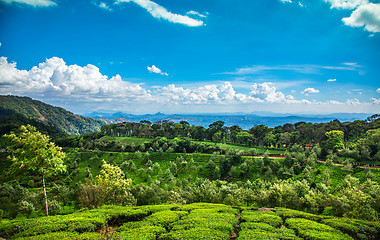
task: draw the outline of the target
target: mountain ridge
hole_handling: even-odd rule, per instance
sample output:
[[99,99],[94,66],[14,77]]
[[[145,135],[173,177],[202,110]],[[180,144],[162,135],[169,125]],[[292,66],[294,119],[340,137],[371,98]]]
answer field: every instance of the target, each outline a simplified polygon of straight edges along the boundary
[[[28,97],[24,97],[8,95],[0,95],[0,114],[2,122],[7,118],[15,119],[26,118],[21,120],[21,123],[28,121],[24,119],[34,120],[47,126],[55,128],[59,131],[72,135],[76,135],[99,130],[101,126],[105,124],[105,121],[79,116],[60,107],[56,107]],[[10,127],[11,130],[13,127]]]

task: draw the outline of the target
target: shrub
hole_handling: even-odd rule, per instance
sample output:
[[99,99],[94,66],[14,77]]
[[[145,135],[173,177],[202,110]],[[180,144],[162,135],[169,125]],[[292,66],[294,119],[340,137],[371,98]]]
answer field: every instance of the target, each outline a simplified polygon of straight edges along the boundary
[[310,220],[299,218],[290,218],[286,220],[286,224],[291,228],[297,231],[299,235],[300,236],[306,239],[325,240],[332,240],[330,239],[339,240],[353,240],[353,238],[346,234],[344,234],[338,230],[331,227],[327,225],[315,222]]
[[198,227],[197,227],[186,230],[182,230],[174,231],[168,232],[170,233],[162,234],[159,238],[159,240],[175,240],[179,239],[184,240],[207,240],[211,239],[216,240],[222,240],[229,239],[229,234],[214,229]]
[[312,214],[299,211],[295,210],[279,208],[276,209],[276,214],[284,219],[291,218],[303,218],[314,221],[319,221],[323,219],[331,218],[332,217]]
[[348,234],[356,239],[379,239],[380,237],[380,223],[376,222],[370,222],[362,220],[349,219],[345,218],[335,218],[333,219],[327,219],[323,221],[323,223],[330,226],[340,230],[343,232]]
[[160,225],[166,228],[167,227],[168,227],[170,223],[177,221],[182,217],[188,214],[188,212],[184,211],[175,211],[165,210],[167,211],[163,211],[157,212],[145,218],[144,221],[147,221],[152,223],[155,225]]
[[241,230],[239,234],[239,240],[244,239],[290,239],[300,240],[301,238],[297,237],[295,234],[294,230],[285,228],[276,228],[266,223],[258,222],[244,222],[240,224],[240,226]]
[[74,239],[77,240],[97,240],[101,239],[101,234],[97,232],[87,232],[82,234],[81,234],[75,237]]
[[35,236],[21,238],[17,238],[15,239],[30,240],[43,240],[52,239],[67,240],[78,239],[77,237],[79,236],[78,233],[72,232],[51,232],[49,233],[43,234]]
[[118,233],[118,236],[122,238],[122,239],[129,240],[141,239],[148,240],[155,240],[159,234],[164,233],[166,232],[165,228],[164,228],[160,226],[146,226],[144,227],[143,227],[131,229],[128,231],[122,231]]
[[242,221],[251,222],[263,222],[268,224],[274,227],[279,227],[283,224],[283,220],[273,212],[267,211],[247,211],[247,210],[242,212],[241,219]]

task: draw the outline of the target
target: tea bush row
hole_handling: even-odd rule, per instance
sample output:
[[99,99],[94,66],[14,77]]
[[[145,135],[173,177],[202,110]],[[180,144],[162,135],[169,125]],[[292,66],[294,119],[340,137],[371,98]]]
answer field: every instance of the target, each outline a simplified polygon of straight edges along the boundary
[[339,240],[353,240],[353,238],[346,234],[343,234],[342,232],[327,225],[319,223],[309,220],[301,218],[288,218],[285,223],[288,227],[293,229],[297,232],[299,236],[305,239],[316,240],[332,240],[330,239]]
[[266,223],[258,222],[244,222],[240,224],[241,231],[240,229],[238,240],[261,239],[273,239],[300,240],[303,238],[299,238],[295,233],[294,230],[286,228],[276,228]]

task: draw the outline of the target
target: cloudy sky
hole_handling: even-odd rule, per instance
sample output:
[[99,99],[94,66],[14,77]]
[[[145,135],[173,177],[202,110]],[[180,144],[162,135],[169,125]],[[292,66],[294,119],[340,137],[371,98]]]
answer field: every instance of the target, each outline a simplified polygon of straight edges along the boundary
[[321,113],[344,112],[380,113],[380,0],[168,0],[0,0],[0,93],[31,97],[81,114],[96,111],[120,111],[132,113],[192,113],[269,111],[283,113]]

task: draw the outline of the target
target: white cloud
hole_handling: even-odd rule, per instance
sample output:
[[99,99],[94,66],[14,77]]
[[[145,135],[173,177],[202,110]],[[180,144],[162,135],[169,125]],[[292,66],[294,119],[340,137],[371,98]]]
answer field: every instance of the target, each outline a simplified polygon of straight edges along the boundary
[[152,72],[153,73],[162,74],[160,75],[168,76],[168,73],[162,72],[162,70],[158,68],[154,65],[152,65],[152,67],[147,66],[149,67],[147,67],[148,71]]
[[373,104],[375,104],[380,105],[380,99],[373,98],[369,99],[371,100]]
[[300,93],[307,95],[306,96],[309,94],[319,93],[319,90],[317,90],[313,88],[306,88],[305,90]]
[[188,12],[185,14],[190,15],[194,15],[204,18],[208,17],[207,16],[198,12],[192,10]]
[[34,7],[45,7],[54,6],[58,5],[53,1],[49,0],[0,0],[1,1],[7,3],[7,4],[18,3],[30,5]]
[[283,3],[287,3],[285,2],[292,3],[292,0],[279,0]]
[[252,90],[249,94],[250,96],[261,100],[261,102],[274,103],[308,103],[308,101],[307,100],[303,100],[299,101],[294,99],[293,95],[289,95],[285,96],[282,92],[278,91],[276,91],[276,88],[273,83],[269,82],[265,82],[261,84],[256,84],[256,83],[252,86]]
[[200,87],[192,89],[185,89],[181,87],[176,87],[173,83],[167,87],[163,87],[160,91],[161,101],[172,103],[181,104],[216,104],[237,103],[260,102],[264,102],[261,100],[244,94],[236,93],[232,86],[230,82],[226,82],[221,85],[207,85]]
[[148,0],[117,0],[116,3],[127,2],[133,2],[137,4],[147,10],[152,16],[156,18],[161,19],[161,18],[173,23],[177,23],[185,25],[192,27],[200,26],[204,25],[203,21],[194,19],[187,16],[184,16],[179,14],[175,14],[170,12],[165,8],[152,1]]
[[347,99],[346,104],[353,105],[357,105],[361,104],[359,100],[356,98],[354,99]]
[[272,66],[262,65],[254,65],[250,67],[246,67],[237,69],[233,72],[226,72],[221,74],[241,75],[258,74],[263,72],[274,71],[292,71],[307,74],[319,74],[321,70],[329,70],[352,71],[356,71],[361,72],[362,66],[355,63],[344,63],[340,66],[336,66],[314,65],[303,64],[297,65],[298,64],[293,65],[276,65]]
[[102,2],[98,5],[98,6],[103,9],[109,11],[113,11],[112,8],[109,7],[106,3]]
[[379,88],[376,90],[378,94],[379,92],[380,94],[380,88]]
[[368,0],[325,0],[323,1],[328,2],[331,4],[331,8],[344,9],[354,9],[361,5],[369,3],[368,2]]
[[[33,67],[29,70],[19,70],[15,62],[8,62],[7,57],[0,57],[0,94],[9,94],[33,97],[48,103],[62,106],[72,111],[83,112],[89,112],[97,110],[148,112],[166,111],[189,112],[222,112],[235,111],[249,112],[260,109],[265,111],[266,107],[278,112],[285,111],[290,112],[309,111],[326,112],[328,108],[333,112],[337,110],[336,105],[339,105],[339,110],[351,111],[380,112],[379,99],[372,98],[370,102],[360,102],[356,99],[352,99],[345,102],[340,102],[333,100],[322,102],[295,99],[292,95],[286,95],[277,89],[274,83],[266,82],[253,85],[249,94],[244,94],[236,91],[230,82],[203,85],[198,83],[192,87],[179,87],[172,84],[167,86],[143,87],[143,84],[137,84],[123,81],[120,75],[110,77],[103,75],[96,66],[89,64],[85,66],[67,65],[62,58],[55,57],[51,58]],[[182,105],[186,105],[185,109]]]
[[355,11],[354,10],[350,17],[344,18],[341,20],[343,21],[345,25],[353,27],[365,27],[365,30],[376,33],[376,32],[380,32],[380,3],[376,4],[371,3],[363,5],[359,6]]
[[336,82],[338,80],[334,79],[328,79],[327,82]]
[[70,101],[98,101],[102,99],[115,98],[120,98],[126,101],[139,101],[152,98],[149,93],[138,84],[133,84],[122,80],[119,74],[109,79],[106,75],[102,75],[96,66],[89,64],[83,67],[76,65],[68,65],[60,58],[54,57],[49,59],[28,71],[24,70],[18,70],[15,63],[8,63],[7,58],[1,56],[0,61],[0,86],[1,84],[0,94],[30,95],[58,99],[66,99]]
[[299,6],[304,7],[304,6],[301,2],[297,2],[299,3]]

